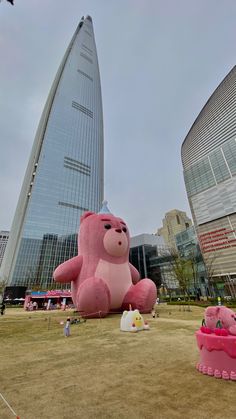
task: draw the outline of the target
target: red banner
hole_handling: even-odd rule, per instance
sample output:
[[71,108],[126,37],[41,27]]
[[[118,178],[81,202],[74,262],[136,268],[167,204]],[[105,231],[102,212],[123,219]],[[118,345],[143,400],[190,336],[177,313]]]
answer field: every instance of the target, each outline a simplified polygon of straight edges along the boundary
[[[231,247],[236,247],[236,238],[235,233],[234,235],[235,230],[231,230],[224,228],[219,229],[215,230],[205,233],[199,235],[199,240],[201,248],[203,253],[210,252]],[[228,236],[231,235],[231,237]]]

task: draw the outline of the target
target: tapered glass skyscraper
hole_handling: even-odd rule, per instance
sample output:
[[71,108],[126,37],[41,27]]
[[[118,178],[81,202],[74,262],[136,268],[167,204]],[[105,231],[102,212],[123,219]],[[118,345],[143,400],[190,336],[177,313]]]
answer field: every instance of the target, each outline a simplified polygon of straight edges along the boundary
[[57,265],[77,253],[76,233],[79,226],[81,214],[86,210],[99,211],[103,198],[103,185],[104,159],[102,102],[99,69],[91,16],[87,16],[81,20],[70,43],[57,73],[46,103],[37,131],[15,214],[8,244],[1,268],[0,277],[7,280],[9,285],[48,286],[52,280],[52,272]]

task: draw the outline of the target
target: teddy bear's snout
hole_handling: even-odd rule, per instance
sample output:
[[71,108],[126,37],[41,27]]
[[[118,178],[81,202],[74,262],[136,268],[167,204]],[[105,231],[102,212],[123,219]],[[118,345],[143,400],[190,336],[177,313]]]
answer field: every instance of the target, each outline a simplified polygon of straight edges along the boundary
[[122,233],[122,230],[120,229],[115,229],[116,232],[121,233]]

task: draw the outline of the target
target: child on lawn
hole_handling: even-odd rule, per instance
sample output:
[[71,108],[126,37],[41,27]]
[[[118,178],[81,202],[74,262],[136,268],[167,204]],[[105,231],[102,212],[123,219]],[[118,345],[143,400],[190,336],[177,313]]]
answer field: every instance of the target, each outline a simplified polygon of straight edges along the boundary
[[66,325],[65,323],[64,330],[64,335],[65,337],[69,337],[70,335],[70,318],[67,318]]

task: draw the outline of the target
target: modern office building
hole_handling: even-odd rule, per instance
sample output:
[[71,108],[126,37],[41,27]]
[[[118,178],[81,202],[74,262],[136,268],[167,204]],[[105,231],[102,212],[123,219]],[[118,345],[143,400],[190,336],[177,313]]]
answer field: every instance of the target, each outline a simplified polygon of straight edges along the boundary
[[9,231],[0,231],[0,266],[1,266],[3,258],[7,244],[9,237]]
[[214,290],[212,290],[210,285],[208,284],[207,273],[203,258],[194,225],[186,230],[179,233],[175,236],[176,246],[180,257],[190,261],[191,270],[192,278],[189,289],[190,293],[199,297],[204,296],[214,295]]
[[0,277],[8,280],[8,285],[21,285],[46,287],[51,284],[53,271],[58,264],[77,254],[77,233],[82,213],[86,210],[99,211],[103,200],[104,173],[103,121],[100,76],[92,21],[91,17],[82,18],[68,47],[57,73],[47,100],[36,134],[14,218],[6,251],[1,270]]
[[236,152],[236,65],[220,84],[214,92],[198,116],[187,135],[182,145],[182,159],[186,189],[191,210],[202,252],[206,264],[210,270],[210,276],[220,283],[228,282],[234,284],[236,277]]
[[177,234],[183,231],[184,231],[191,226],[192,226],[192,221],[187,216],[185,212],[175,209],[170,211],[165,214],[165,217],[162,221],[163,223],[163,227],[159,228],[156,233],[158,236],[162,236],[166,245],[176,250],[175,235]]
[[177,291],[179,284],[174,275],[172,266],[170,262],[171,256],[169,247],[164,242],[162,237],[152,234],[141,234],[131,238],[130,245],[130,261],[136,268],[139,272],[142,278],[148,277],[153,280],[159,289],[162,285],[170,292]]

